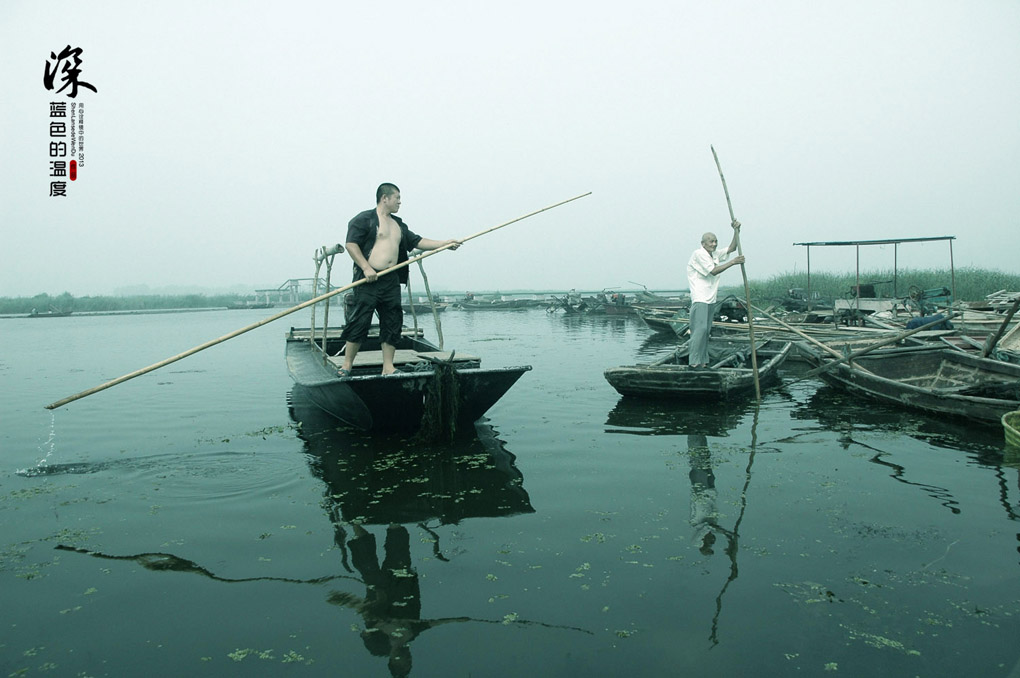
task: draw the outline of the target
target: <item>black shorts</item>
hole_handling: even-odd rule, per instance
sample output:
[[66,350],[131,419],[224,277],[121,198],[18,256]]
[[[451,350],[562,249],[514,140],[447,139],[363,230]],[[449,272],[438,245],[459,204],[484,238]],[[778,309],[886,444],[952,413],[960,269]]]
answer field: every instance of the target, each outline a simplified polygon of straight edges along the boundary
[[401,303],[401,294],[399,277],[394,273],[379,277],[374,283],[363,283],[354,289],[354,302],[341,336],[341,340],[361,344],[367,336],[372,323],[373,314],[377,313],[379,317],[380,342],[396,346],[402,335],[403,313]]

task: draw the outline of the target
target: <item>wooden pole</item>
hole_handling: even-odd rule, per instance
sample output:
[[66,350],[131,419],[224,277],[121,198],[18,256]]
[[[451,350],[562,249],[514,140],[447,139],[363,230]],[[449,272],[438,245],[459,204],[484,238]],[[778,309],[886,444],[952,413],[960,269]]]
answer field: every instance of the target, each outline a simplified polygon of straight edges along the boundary
[[[749,285],[744,264],[740,263],[740,268],[744,285],[748,322],[753,374],[756,399],[760,401],[761,396],[753,325],[753,314],[750,299]],[[710,146],[721,179],[732,224],[736,222],[725,178],[717,155],[714,146]],[[738,230],[736,236],[738,251],[738,255],[742,257],[742,248]]]
[[[201,344],[181,353],[144,368],[135,371],[74,395],[67,397],[45,406],[46,409],[52,410],[74,401],[88,396],[178,361],[184,358],[284,317],[365,283],[367,281],[363,278],[357,281],[340,288],[325,293],[291,308],[213,340]],[[387,274],[445,250],[512,224],[591,194],[587,192],[480,231],[464,238],[409,259],[379,272],[379,276]]]

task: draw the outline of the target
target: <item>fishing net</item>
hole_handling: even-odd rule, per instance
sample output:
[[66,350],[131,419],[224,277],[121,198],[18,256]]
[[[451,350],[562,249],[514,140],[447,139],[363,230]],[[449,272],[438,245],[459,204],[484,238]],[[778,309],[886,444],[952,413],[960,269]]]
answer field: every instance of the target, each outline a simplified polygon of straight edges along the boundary
[[459,398],[459,383],[457,373],[453,366],[454,352],[451,352],[448,360],[430,359],[433,366],[433,373],[427,382],[424,393],[424,410],[420,427],[414,439],[419,442],[451,441],[456,435],[456,424],[459,412],[458,402]]

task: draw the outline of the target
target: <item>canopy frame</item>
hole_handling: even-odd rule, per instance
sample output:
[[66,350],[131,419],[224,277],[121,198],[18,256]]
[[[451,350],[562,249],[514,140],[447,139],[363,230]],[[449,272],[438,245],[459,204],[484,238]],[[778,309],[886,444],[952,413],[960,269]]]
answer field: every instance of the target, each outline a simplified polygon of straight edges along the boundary
[[950,261],[952,293],[954,301],[957,297],[956,292],[955,269],[953,257],[952,243],[956,236],[935,236],[931,237],[881,239],[871,240],[828,241],[794,243],[795,246],[806,246],[807,258],[807,285],[808,311],[811,311],[811,266],[810,257],[811,247],[850,246],[855,247],[856,257],[856,282],[858,310],[860,301],[860,248],[864,246],[885,245],[893,244],[894,248],[894,263],[893,294],[894,298],[898,298],[898,248],[899,244],[939,241],[948,241]]

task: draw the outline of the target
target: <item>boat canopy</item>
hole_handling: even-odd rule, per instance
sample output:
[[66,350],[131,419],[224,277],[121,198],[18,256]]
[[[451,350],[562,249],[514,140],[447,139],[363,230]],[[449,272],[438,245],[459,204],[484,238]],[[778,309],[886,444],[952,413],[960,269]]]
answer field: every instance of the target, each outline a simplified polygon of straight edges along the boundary
[[856,289],[860,290],[860,246],[894,245],[894,259],[893,296],[898,297],[897,277],[898,273],[898,248],[899,244],[939,241],[949,241],[949,249],[952,295],[956,300],[955,269],[953,260],[952,243],[956,236],[932,236],[932,237],[900,238],[861,240],[804,242],[794,243],[795,246],[803,246],[807,248],[807,290],[808,302],[810,311],[811,287],[811,272],[810,253],[811,247],[852,246],[856,248]]

